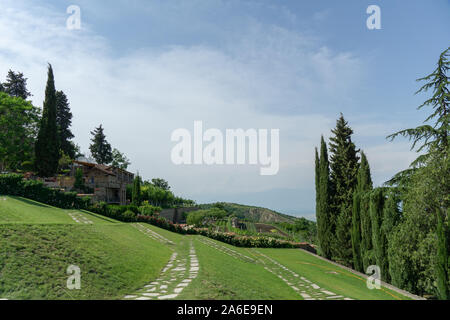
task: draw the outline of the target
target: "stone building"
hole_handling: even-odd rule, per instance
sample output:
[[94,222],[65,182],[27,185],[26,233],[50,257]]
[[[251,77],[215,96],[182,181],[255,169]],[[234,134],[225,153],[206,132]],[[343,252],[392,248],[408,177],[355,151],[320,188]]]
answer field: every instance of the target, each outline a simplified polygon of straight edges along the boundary
[[82,169],[83,173],[84,184],[93,190],[93,196],[92,200],[95,202],[103,201],[112,204],[126,205],[126,186],[132,183],[134,178],[134,174],[122,169],[110,166],[88,162],[75,160],[73,163],[71,175],[73,178],[78,167]]

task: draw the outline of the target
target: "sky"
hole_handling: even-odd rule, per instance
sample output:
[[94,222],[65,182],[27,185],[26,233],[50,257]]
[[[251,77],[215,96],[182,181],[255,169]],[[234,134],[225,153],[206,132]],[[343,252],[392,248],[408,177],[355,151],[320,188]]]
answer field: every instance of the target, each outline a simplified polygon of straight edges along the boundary
[[[398,171],[405,169],[416,156],[407,140],[386,141],[386,136],[403,128],[420,125],[428,112],[415,110],[428,96],[414,94],[420,86],[415,80],[432,72],[439,56],[450,44],[450,0],[421,1],[379,0],[316,1],[178,0],[82,0],[78,1],[0,0],[0,81],[4,81],[8,69],[23,72],[27,78],[33,104],[42,108],[48,63],[53,65],[56,88],[65,92],[68,97],[73,115],[72,129],[77,143],[87,154],[92,130],[102,123],[109,142],[131,160],[130,172],[138,172],[145,179],[160,177],[168,180],[175,194],[203,203],[225,201],[261,206],[285,213],[314,219],[315,205],[314,176],[314,148],[319,145],[321,134],[327,141],[341,111],[354,131],[353,142],[367,154],[375,185],[380,185]],[[194,121],[202,121],[204,128],[231,129],[280,129],[280,167],[277,175],[261,176],[256,165],[175,165],[171,160],[171,151],[175,144],[171,139],[172,132],[180,127],[193,131]],[[379,5],[381,12],[381,30],[369,30],[366,25],[368,5]],[[66,9],[71,5],[79,6],[81,14],[81,29],[67,29],[66,22],[70,15]]]

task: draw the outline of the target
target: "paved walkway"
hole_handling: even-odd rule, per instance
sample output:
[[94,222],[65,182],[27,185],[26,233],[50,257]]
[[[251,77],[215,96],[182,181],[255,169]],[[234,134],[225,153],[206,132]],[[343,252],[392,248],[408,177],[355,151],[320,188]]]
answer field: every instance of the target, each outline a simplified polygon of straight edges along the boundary
[[69,215],[75,222],[80,223],[89,224],[93,224],[93,222],[87,218],[82,214],[78,212],[68,212]]
[[253,250],[260,256],[259,261],[263,264],[265,269],[275,275],[283,281],[301,296],[304,300],[353,300],[320,287],[316,284],[304,277],[299,275],[277,261],[265,255],[257,250]]
[[182,248],[176,249],[179,250],[173,253],[168,263],[161,272],[159,276],[156,280],[151,282],[143,288],[134,293],[124,297],[125,300],[161,300],[174,299],[197,277],[200,266],[193,243],[191,242],[188,250]]
[[134,223],[136,224],[130,224],[134,227],[154,240],[164,243],[175,244],[170,240],[168,239],[154,231],[143,225],[139,223]]

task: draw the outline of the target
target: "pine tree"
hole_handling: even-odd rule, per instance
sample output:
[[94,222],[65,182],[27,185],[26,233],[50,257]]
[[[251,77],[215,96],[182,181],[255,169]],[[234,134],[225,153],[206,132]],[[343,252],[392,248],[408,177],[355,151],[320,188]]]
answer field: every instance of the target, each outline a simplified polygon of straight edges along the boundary
[[18,73],[11,71],[13,70],[9,70],[7,76],[6,82],[4,83],[3,84],[3,90],[10,95],[16,97],[20,97],[25,100],[29,97],[31,96],[31,94],[27,89],[26,84],[28,79],[24,77],[23,73],[17,72]]
[[332,257],[331,247],[333,235],[333,221],[332,213],[330,209],[330,187],[329,166],[327,146],[322,135],[321,140],[320,159],[317,155],[317,150],[316,153],[316,199],[317,203],[316,206],[317,224],[319,245],[323,256],[328,259]]
[[[449,123],[450,119],[450,78],[447,74],[450,69],[450,46],[440,56],[435,70],[431,74],[417,80],[427,82],[415,93],[426,92],[432,89],[433,95],[417,108],[420,109],[427,106],[432,107],[432,114],[426,118],[424,122],[435,120],[433,125],[426,124],[415,128],[402,130],[387,137],[392,140],[399,136],[407,137],[413,141],[411,149],[414,149],[420,142],[421,144],[416,150],[423,153],[411,164],[409,169],[403,171],[394,176],[388,183],[397,185],[404,189],[409,188],[410,182],[416,174],[420,175],[420,170],[433,166],[437,159],[443,163],[436,171],[441,173],[442,180],[436,182],[428,187],[442,191],[448,178],[447,169],[450,161],[449,157],[450,141],[450,127]],[[448,212],[448,192],[444,189],[444,196],[436,192],[437,197],[434,204],[430,203],[430,206],[436,206],[429,211],[437,213],[436,219],[437,223],[436,233],[438,244],[437,260],[435,268],[439,296],[445,297],[450,290],[450,276],[448,254],[450,250],[448,238],[449,234],[445,232],[445,221],[449,221]],[[443,255],[447,251],[447,262]],[[445,284],[447,287],[446,291],[444,288]],[[442,270],[447,270],[447,272],[442,272]]]
[[108,164],[112,162],[113,158],[112,156],[111,145],[107,142],[102,125],[100,123],[100,126],[90,133],[94,136],[91,140],[92,142],[89,148],[91,152],[92,157],[100,164]]
[[72,114],[70,110],[70,106],[67,97],[63,91],[57,91],[56,94],[57,116],[57,122],[59,133],[59,137],[60,149],[73,160],[75,156],[75,146],[71,140],[74,136],[71,131],[70,128],[72,121]]
[[333,188],[332,195],[332,209],[336,218],[336,222],[335,239],[333,247],[333,257],[345,265],[351,266],[353,262],[351,237],[352,221],[353,193],[356,187],[357,179],[358,162],[359,158],[357,154],[359,152],[350,138],[354,131],[349,126],[342,114],[337,121],[336,128],[331,131],[335,135],[330,138],[330,153],[331,183]]
[[138,173],[134,180],[133,184],[132,197],[132,204],[138,206],[140,206],[141,202],[141,179]]
[[371,235],[366,235],[362,226],[363,224],[361,220],[370,221],[369,213],[366,207],[362,208],[361,205],[361,198],[363,194],[371,190],[372,190],[372,182],[369,164],[365,155],[364,152],[361,152],[361,159],[357,177],[357,184],[353,196],[352,226],[352,248],[354,268],[361,272],[365,271],[363,261],[364,251],[368,250],[366,245],[367,241],[363,244],[363,237],[370,237],[367,240],[371,241]]
[[35,148],[35,153],[36,159],[35,164],[38,175],[42,177],[47,177],[52,176],[57,172],[59,157],[59,140],[58,129],[56,119],[56,94],[52,67],[49,63],[48,70],[48,77],[45,94],[45,99],[43,107],[43,112]]

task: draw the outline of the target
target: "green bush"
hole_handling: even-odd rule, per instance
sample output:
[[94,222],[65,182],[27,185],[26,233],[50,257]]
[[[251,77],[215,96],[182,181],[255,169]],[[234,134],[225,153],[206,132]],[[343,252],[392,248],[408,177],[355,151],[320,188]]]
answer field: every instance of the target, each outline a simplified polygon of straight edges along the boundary
[[75,192],[64,192],[45,187],[41,181],[27,180],[23,180],[22,175],[16,174],[4,174],[0,176],[0,194],[25,197],[42,203],[65,209],[86,209],[90,204],[90,197],[81,198],[77,197]]
[[122,215],[123,221],[129,222],[133,222],[136,221],[136,215],[133,211],[129,210],[126,210]]
[[139,212],[141,215],[150,216],[154,215],[160,212],[161,212],[162,209],[159,207],[154,206],[150,205],[139,206]]

